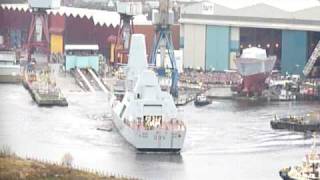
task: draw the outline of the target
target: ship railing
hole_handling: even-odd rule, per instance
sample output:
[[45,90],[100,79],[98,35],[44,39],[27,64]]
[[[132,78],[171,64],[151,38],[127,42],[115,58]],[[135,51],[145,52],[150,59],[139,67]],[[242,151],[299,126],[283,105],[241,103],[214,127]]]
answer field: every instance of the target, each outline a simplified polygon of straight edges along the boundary
[[302,121],[304,120],[304,116],[300,115],[301,116],[297,115],[279,115],[281,116],[277,115],[274,115],[273,119],[276,121],[278,121],[282,119],[294,120],[298,121]]
[[58,87],[50,85],[46,85],[42,84],[34,83],[32,89],[34,89],[38,94],[42,95],[46,95],[48,97],[60,97],[58,98],[64,97],[61,91]]
[[185,131],[186,129],[186,127],[183,121],[179,120],[167,121],[165,121],[160,124],[155,124],[147,125],[141,122],[135,121],[130,121],[126,119],[124,119],[124,123],[128,126],[133,129],[142,130],[158,130],[173,131]]

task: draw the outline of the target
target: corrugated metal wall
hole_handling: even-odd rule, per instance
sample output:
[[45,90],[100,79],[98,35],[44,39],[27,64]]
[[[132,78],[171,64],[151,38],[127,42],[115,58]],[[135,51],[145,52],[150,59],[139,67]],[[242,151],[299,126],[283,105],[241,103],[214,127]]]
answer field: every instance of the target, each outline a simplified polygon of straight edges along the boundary
[[10,32],[10,43],[11,47],[16,48],[21,48],[22,46],[22,40],[23,42],[22,35],[22,31],[19,29],[10,29],[9,34]]
[[2,11],[5,11],[1,8],[0,7],[0,31],[1,35],[3,35],[3,31],[4,31],[1,27],[4,26],[4,12]]
[[99,44],[100,52],[101,53],[107,57],[109,57],[110,49],[110,45],[107,40],[109,36],[114,35],[117,33],[117,28],[110,26],[109,27],[103,26],[96,26],[94,30],[95,30],[96,36],[96,40],[94,41]]
[[184,55],[183,53],[184,60],[183,60],[185,69],[189,67],[193,68],[205,68],[205,53],[206,47],[205,49],[206,43],[206,26],[204,25],[184,24]]
[[2,8],[1,17],[0,32],[4,37],[5,43],[10,47],[21,47],[25,45],[26,41],[27,33],[29,29],[29,25],[31,20],[31,13],[27,12],[21,12],[14,10],[3,10]]
[[62,33],[64,31],[65,27],[65,18],[64,16],[56,15],[50,15],[49,18],[49,31],[55,33]]
[[111,35],[116,35],[117,33],[117,27],[108,26],[102,26],[94,25],[93,20],[91,19],[87,19],[86,17],[82,18],[78,17],[74,17],[70,16],[71,17],[66,17],[65,22],[65,29],[64,36],[65,44],[98,44],[99,46],[99,52],[106,56],[107,57],[109,57],[109,54],[108,49],[110,49],[109,45],[107,42],[107,38]]
[[31,21],[31,14],[30,12],[26,12],[14,10],[3,10],[3,14],[2,15],[3,21],[0,27],[5,27],[11,29],[16,29],[27,30],[29,29],[29,25]]
[[281,62],[281,71],[284,75],[287,72],[291,74],[301,74],[307,60],[307,32],[303,31],[295,31],[283,30],[282,33],[282,50],[281,55],[282,53]]
[[96,40],[95,35],[96,37],[95,30],[93,20],[85,17],[84,18],[76,17],[68,16],[70,17],[66,17],[66,24],[65,31],[64,36],[65,34],[65,40],[66,44],[96,44]]
[[[95,25],[92,19],[88,19],[87,17],[78,17],[69,16],[69,17],[51,14],[49,18],[49,29],[51,33],[56,34],[62,34],[63,38],[64,44],[99,44],[100,52],[107,57],[109,57],[110,51],[110,45],[107,41],[107,38],[111,35],[117,35],[118,27],[109,26],[105,26]],[[6,38],[12,37],[12,45],[16,46],[17,42],[20,47],[25,43],[25,41],[31,20],[31,13],[22,11],[20,12],[17,10],[5,10],[1,9],[0,26],[0,33],[4,34]],[[135,25],[135,32],[144,34],[146,36],[147,52],[149,55],[152,47],[154,29],[154,25]],[[180,25],[172,25],[172,29],[173,35],[172,34],[174,48],[179,50]],[[9,35],[8,30],[19,30],[19,33],[10,34]],[[22,41],[18,42],[16,37]]]
[[230,54],[229,56],[230,42],[230,29],[229,27],[221,26],[207,26],[206,37],[206,61],[205,65],[206,69],[222,70],[226,70],[229,69],[229,60]]

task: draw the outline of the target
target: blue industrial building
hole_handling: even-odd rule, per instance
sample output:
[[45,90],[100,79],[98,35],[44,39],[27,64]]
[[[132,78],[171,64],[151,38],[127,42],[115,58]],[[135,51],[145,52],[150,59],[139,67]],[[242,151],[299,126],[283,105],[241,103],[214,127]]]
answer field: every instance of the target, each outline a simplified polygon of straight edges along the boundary
[[296,1],[287,1],[287,3],[281,3],[277,0],[253,1],[231,1],[216,0],[213,2],[202,2],[190,5],[182,8],[180,23],[181,23],[180,44],[184,52],[184,67],[205,69],[206,70],[222,70],[235,69],[234,60],[237,56],[241,54],[242,49],[254,46],[260,47],[266,49],[268,54],[277,56],[276,68],[280,70],[283,74],[287,73],[294,74],[301,74],[304,67],[310,55],[320,39],[320,2],[316,0]]
[[68,72],[69,70],[78,68],[81,69],[85,69],[89,68],[93,69],[97,72],[99,72],[100,67],[99,66],[99,60],[100,60],[98,52],[99,48],[98,45],[65,45],[65,49],[66,53],[65,58],[65,68]]

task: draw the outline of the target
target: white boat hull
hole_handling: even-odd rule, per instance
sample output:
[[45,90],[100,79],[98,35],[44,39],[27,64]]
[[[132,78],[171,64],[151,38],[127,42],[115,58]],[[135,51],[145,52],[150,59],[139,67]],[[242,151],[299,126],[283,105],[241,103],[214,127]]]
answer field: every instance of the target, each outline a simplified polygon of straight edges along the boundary
[[132,128],[123,122],[117,114],[113,110],[113,120],[114,124],[121,135],[125,140],[135,148],[140,151],[147,151],[170,152],[178,152],[182,149],[184,141],[185,135],[185,130],[178,131],[166,130],[167,129],[148,130]]
[[0,65],[0,83],[17,83],[21,80],[20,67],[19,65]]

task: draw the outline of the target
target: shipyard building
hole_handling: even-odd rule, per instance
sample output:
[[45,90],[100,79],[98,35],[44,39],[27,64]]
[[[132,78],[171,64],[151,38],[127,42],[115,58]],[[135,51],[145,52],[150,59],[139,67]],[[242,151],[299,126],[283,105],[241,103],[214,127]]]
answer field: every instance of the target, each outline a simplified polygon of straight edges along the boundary
[[[184,67],[196,68],[208,70],[226,70],[235,68],[234,60],[236,56],[240,55],[243,49],[254,46],[266,49],[268,55],[275,55],[277,59],[275,67],[283,73],[297,74],[301,74],[304,67],[315,47],[320,39],[320,2],[316,0],[259,0],[249,1],[241,0],[237,1],[225,0],[216,0],[213,2],[203,2],[190,5],[182,8],[180,22],[180,47],[183,48],[184,62]],[[312,75],[317,76],[317,68],[313,68]]]
[[[51,54],[63,54],[65,50],[64,47],[67,44],[97,44],[99,47],[98,52],[106,57],[107,61],[112,56],[111,54],[115,39],[118,33],[120,21],[120,16],[117,12],[113,11],[78,8],[62,6],[61,8],[53,10],[47,10],[48,18],[48,24],[50,39],[49,49]],[[32,15],[31,10],[27,4],[0,4],[0,50],[3,46],[10,49],[24,49],[26,46],[26,42]],[[147,19],[147,15],[139,15],[134,17],[134,32],[144,34],[146,37],[146,41],[147,53],[150,54],[155,28],[151,21]],[[179,25],[173,25],[172,29],[173,33],[173,43],[175,50],[179,49]]]

